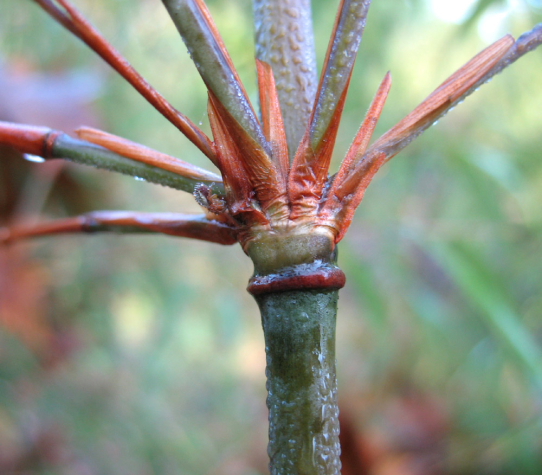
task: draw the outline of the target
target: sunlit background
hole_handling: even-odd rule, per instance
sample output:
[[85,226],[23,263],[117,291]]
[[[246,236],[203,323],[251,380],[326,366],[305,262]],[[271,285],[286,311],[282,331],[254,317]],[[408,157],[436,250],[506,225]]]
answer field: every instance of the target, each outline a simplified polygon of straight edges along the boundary
[[[338,364],[344,445],[344,475],[541,474],[542,465],[542,50],[530,54],[485,86],[384,167],[370,187],[340,251],[340,263],[349,278],[340,300],[338,328]],[[159,236],[98,235],[45,238],[0,250],[0,473],[52,475],[258,475],[267,473],[264,345],[256,304],[244,289],[253,268],[241,249]],[[203,166],[212,167],[198,150],[92,53],[27,0],[2,0],[0,7],[0,119],[53,127],[70,132],[81,124],[96,126]],[[377,133],[381,134],[409,112],[445,78],[491,42],[509,32],[517,36],[542,21],[542,3],[538,0],[374,0],[341,127],[336,164],[347,148],[381,79],[389,69],[395,81]],[[85,167],[59,163],[31,164],[4,148],[0,157],[0,220],[6,221],[58,218],[98,209],[199,212],[191,195]],[[140,72],[178,108],[208,131],[205,90],[177,33],[159,0],[79,0],[75,2]],[[216,0],[208,2],[251,97],[256,98],[250,6],[249,0]],[[313,1],[319,61],[321,65],[338,1]]]

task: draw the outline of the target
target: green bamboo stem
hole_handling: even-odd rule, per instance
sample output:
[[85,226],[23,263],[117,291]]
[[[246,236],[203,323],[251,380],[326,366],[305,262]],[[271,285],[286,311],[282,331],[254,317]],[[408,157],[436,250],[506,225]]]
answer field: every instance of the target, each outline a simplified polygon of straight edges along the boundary
[[331,233],[325,228],[312,227],[312,229],[290,230],[260,236],[248,245],[246,250],[254,263],[255,271],[248,288],[255,298],[260,308],[266,346],[269,423],[269,440],[268,451],[271,475],[340,475],[340,454],[336,372],[335,367],[335,337],[338,291],[344,284],[344,274],[335,264],[337,256]]
[[266,373],[268,394],[267,401],[269,412],[269,440],[268,451],[271,475],[338,475],[340,471],[340,454],[336,372],[335,367],[335,334],[338,290],[295,290],[265,294],[255,297],[260,308],[265,338],[267,361]]

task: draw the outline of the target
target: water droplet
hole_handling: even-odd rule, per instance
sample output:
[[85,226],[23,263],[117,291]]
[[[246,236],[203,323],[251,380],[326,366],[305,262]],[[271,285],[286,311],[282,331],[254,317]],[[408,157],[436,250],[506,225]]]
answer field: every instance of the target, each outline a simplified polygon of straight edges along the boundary
[[138,176],[136,176],[134,177],[136,181],[147,181],[143,178]]
[[42,163],[46,161],[43,157],[31,154],[23,154],[24,159],[25,159],[28,161],[38,163]]

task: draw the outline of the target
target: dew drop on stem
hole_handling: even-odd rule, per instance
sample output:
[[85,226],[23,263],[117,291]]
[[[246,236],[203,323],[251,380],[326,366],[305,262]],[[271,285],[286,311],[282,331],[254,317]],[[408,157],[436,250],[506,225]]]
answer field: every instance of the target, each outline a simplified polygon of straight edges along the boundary
[[38,163],[42,163],[46,161],[43,157],[36,155],[30,154],[26,153],[28,154],[23,154],[24,159],[31,162]]

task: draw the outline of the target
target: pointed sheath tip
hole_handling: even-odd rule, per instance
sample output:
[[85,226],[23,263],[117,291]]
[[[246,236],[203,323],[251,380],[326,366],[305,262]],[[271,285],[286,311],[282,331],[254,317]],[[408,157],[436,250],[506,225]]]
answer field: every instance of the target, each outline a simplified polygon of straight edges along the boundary
[[[382,81],[368,110],[364,120],[357,133],[337,174],[330,179],[332,184],[325,203],[322,208],[323,212],[330,212],[331,208],[338,206],[346,196],[356,192],[360,180],[362,180],[364,176],[358,176],[354,177],[354,170],[365,153],[376,128],[387,99],[392,83],[391,73],[388,71]],[[344,185],[348,182],[347,186]]]
[[289,167],[288,145],[279,97],[275,81],[273,70],[270,64],[256,58],[261,113],[263,129],[266,140],[269,142],[272,153],[272,159],[277,165],[281,180],[286,184]]
[[389,89],[391,87],[392,83],[392,76],[391,71],[387,71],[387,72],[384,78],[383,83],[387,84],[387,89]]
[[167,170],[189,179],[196,180],[210,181],[219,183],[222,182],[222,178],[214,173],[191,164],[180,159],[160,152],[135,142],[129,140],[94,128],[83,126],[74,131],[80,139],[99,145],[123,156],[148,165]]

